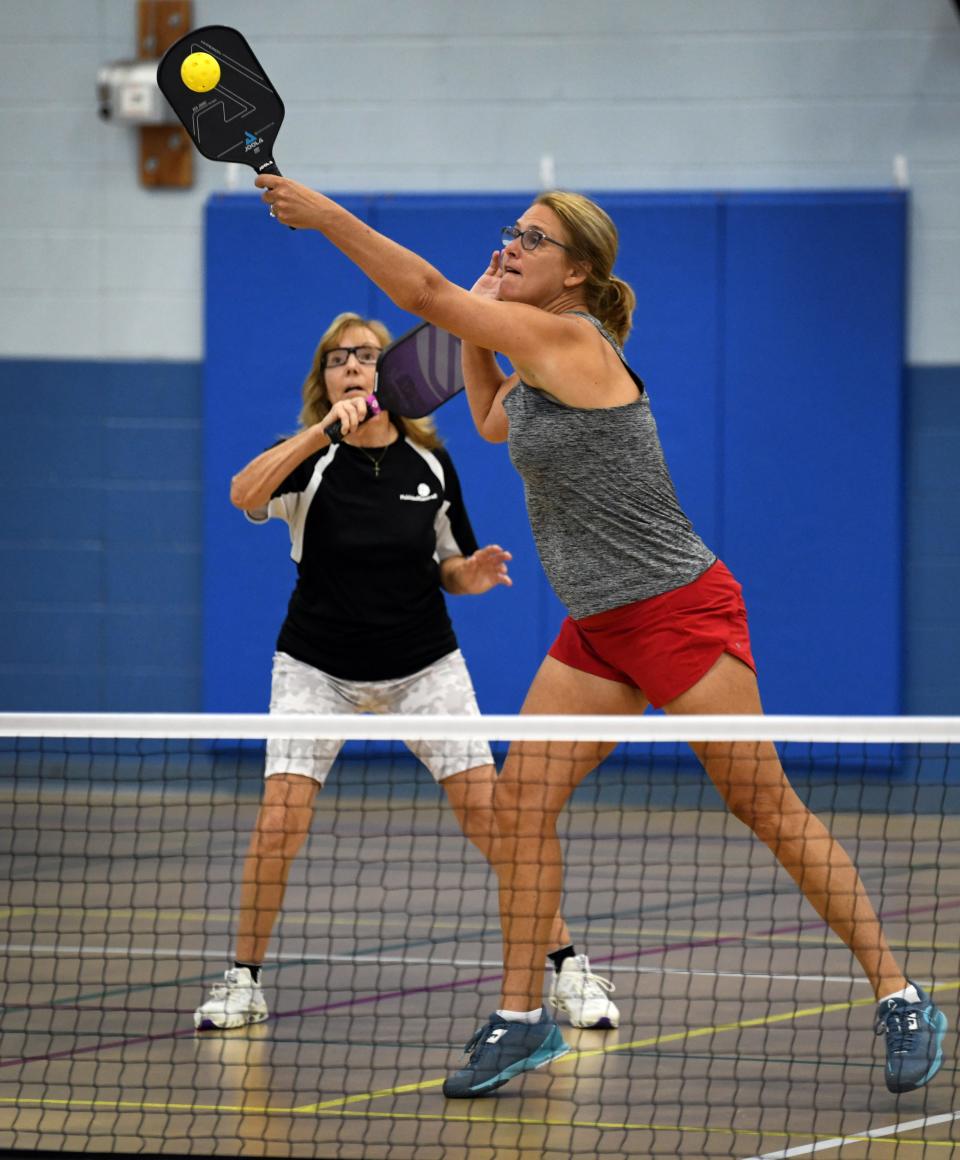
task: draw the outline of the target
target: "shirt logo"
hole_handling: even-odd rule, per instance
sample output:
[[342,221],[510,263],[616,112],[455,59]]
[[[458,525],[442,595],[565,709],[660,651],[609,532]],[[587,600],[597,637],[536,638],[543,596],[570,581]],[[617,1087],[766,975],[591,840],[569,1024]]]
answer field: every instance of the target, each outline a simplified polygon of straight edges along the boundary
[[428,484],[421,482],[417,488],[417,494],[402,493],[398,496],[402,500],[416,502],[424,502],[439,499],[437,493],[432,492]]

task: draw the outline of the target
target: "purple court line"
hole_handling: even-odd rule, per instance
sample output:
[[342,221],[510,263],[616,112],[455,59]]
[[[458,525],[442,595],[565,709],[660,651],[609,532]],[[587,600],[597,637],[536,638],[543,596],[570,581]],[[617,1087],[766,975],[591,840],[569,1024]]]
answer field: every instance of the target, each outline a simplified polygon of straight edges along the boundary
[[[503,973],[499,973],[440,984],[384,992],[279,1012],[269,1017],[270,1022],[289,1017],[302,1017],[349,1007],[356,1007],[421,994],[436,993],[498,981]],[[820,919],[771,929],[747,936],[733,935],[671,943],[614,954],[591,960],[599,963],[702,948],[740,942],[746,937],[753,939],[800,932],[825,925]],[[32,1062],[52,1060],[196,1035],[195,1028],[185,1028],[174,1031],[122,1039],[28,1057],[20,1057],[0,1062],[0,1069]],[[884,922],[909,914],[921,914],[960,907],[959,899],[948,903],[939,902],[925,907],[908,907],[878,915]]]

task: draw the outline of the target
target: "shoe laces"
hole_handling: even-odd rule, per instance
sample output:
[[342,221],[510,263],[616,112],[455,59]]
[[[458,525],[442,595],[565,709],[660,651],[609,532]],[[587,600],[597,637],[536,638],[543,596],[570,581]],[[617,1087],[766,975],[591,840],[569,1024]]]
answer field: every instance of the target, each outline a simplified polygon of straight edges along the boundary
[[213,984],[210,988],[210,997],[213,999],[222,999],[226,997],[230,990],[240,985],[240,983],[236,969],[231,969],[225,972],[224,979]]
[[607,994],[615,992],[615,986],[611,980],[593,973],[590,969],[588,960],[584,956],[579,958],[579,971],[569,973],[574,974],[581,996],[585,998],[605,998]]
[[920,1029],[917,1005],[890,1000],[886,1006],[878,1011],[874,1033],[886,1035],[888,1051],[895,1054],[908,1054],[913,1048],[915,1038]]
[[471,1055],[472,1051],[476,1056],[480,1053],[487,1037],[495,1029],[495,1022],[490,1020],[478,1029],[468,1041],[463,1050],[465,1055]]

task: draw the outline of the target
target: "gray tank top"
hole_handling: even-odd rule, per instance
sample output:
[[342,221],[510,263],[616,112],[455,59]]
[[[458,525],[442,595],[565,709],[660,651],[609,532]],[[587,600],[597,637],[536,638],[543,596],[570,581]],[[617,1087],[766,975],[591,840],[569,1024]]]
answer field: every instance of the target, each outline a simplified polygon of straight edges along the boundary
[[[530,522],[542,565],[555,592],[575,620],[676,589],[697,579],[717,558],[698,537],[680,506],[663,455],[646,389],[631,369],[641,394],[634,403],[599,409],[575,409],[521,382],[503,400],[509,423],[509,450],[512,462],[523,479]],[[595,326],[623,358],[621,347],[595,317],[581,313]]]

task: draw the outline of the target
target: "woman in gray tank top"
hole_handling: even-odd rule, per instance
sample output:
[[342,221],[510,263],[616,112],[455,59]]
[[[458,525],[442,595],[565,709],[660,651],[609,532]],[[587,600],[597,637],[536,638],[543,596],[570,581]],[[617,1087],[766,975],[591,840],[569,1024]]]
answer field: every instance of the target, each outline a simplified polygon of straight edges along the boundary
[[[543,193],[503,235],[503,243],[470,293],[448,281],[428,262],[376,232],[333,201],[286,178],[264,174],[255,180],[281,223],[320,231],[370,277],[395,303],[462,338],[468,397],[477,431],[490,442],[510,441],[511,457],[523,477],[531,523],[546,573],[571,614],[532,683],[522,711],[531,714],[642,714],[651,702],[669,713],[760,715],[762,708],[738,584],[696,535],[676,500],[642,382],[620,357],[635,302],[631,288],[613,275],[618,233],[604,210],[580,194]],[[574,789],[612,750],[613,744],[556,743],[512,745],[498,783],[495,805],[500,833],[500,889],[505,965],[502,1006],[469,1041],[469,1062],[443,1084],[449,1097],[480,1096],[570,1050],[542,1005],[544,955],[562,891],[562,861],[555,821]],[[946,1019],[922,989],[906,977],[893,956],[855,867],[842,847],[792,790],[772,743],[712,743],[692,746],[731,811],[769,847],[818,913],[855,954],[878,998],[877,1029],[887,1037],[886,1084],[891,1091],[908,1091],[926,1084],[940,1068]],[[507,356],[515,372],[505,376],[492,352]]]

